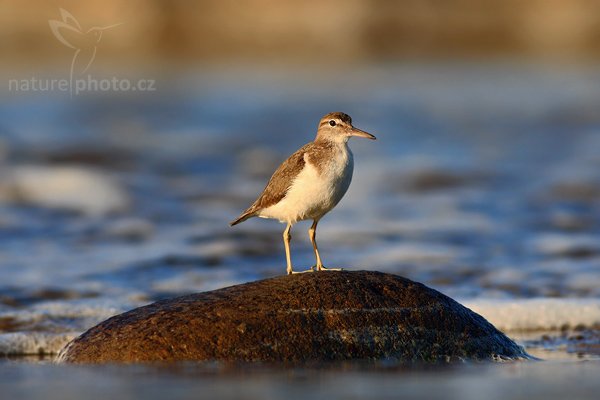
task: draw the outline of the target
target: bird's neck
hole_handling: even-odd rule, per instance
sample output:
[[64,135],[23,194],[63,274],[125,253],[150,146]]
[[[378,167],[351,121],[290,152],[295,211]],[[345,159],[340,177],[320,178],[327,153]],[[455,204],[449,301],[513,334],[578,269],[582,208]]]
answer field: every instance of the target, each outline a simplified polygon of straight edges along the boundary
[[338,135],[333,136],[329,135],[324,135],[317,133],[317,135],[314,141],[316,143],[322,143],[331,144],[337,146],[346,146],[348,142],[349,138],[348,136]]

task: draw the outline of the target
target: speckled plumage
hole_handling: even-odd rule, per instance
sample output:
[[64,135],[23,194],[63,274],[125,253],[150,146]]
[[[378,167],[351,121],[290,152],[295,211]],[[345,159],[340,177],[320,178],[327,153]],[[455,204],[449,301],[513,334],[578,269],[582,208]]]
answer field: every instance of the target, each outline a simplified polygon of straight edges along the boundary
[[[332,173],[336,176],[332,176],[330,180],[335,180],[339,176],[345,175],[351,180],[353,169],[352,154],[346,144],[335,144],[328,141],[315,141],[305,145],[283,162],[272,176],[261,194],[253,204],[242,214],[238,220],[234,221],[233,225],[253,216],[278,219],[282,222],[295,222],[313,217],[311,213],[306,213],[299,209],[296,216],[290,214],[288,218],[282,215],[282,219],[276,216],[270,217],[260,213],[290,199],[288,195],[295,185],[302,184],[304,190],[310,189],[312,180],[312,186],[321,177],[325,177]],[[346,191],[351,181],[347,181],[341,194],[332,204],[325,213],[335,206]],[[313,167],[316,173],[306,179],[298,181],[298,177],[302,178],[301,173],[306,173]],[[336,171],[335,159],[341,159],[337,155],[341,155],[343,171]],[[318,207],[318,204],[308,204],[306,208]],[[315,203],[319,203],[319,199],[315,199]]]

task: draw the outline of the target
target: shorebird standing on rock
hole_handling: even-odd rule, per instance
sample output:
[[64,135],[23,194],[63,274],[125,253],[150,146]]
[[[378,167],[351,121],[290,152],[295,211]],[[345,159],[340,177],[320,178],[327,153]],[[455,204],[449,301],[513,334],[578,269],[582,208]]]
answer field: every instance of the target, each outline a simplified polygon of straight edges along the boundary
[[290,250],[291,228],[298,221],[312,219],[313,223],[308,232],[316,258],[316,265],[309,270],[303,272],[329,270],[323,266],[316,242],[316,230],[319,220],[337,205],[346,192],[351,182],[353,173],[353,155],[348,146],[349,137],[355,136],[375,140],[375,136],[354,127],[350,116],[340,112],[326,114],[320,121],[315,140],[305,145],[283,162],[272,176],[262,193],[254,203],[235,220],[229,224],[233,226],[253,217],[276,219],[288,225],[283,233],[288,274],[296,273],[292,267]]

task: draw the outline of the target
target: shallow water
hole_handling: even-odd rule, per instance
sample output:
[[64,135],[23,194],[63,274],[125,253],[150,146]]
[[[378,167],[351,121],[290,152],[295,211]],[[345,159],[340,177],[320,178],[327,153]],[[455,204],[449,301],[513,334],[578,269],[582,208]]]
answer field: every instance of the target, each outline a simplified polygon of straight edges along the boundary
[[[71,338],[111,315],[158,299],[283,274],[285,267],[280,225],[273,221],[251,220],[232,229],[226,225],[255,199],[277,164],[313,137],[318,120],[323,113],[339,109],[352,115],[356,126],[377,135],[378,142],[351,140],[355,161],[355,177],[346,198],[319,224],[318,241],[326,265],[396,273],[424,283],[463,302],[522,343],[537,357],[565,361],[564,368],[584,374],[597,370],[600,317],[600,101],[599,73],[592,68],[531,65],[416,65],[368,67],[343,74],[332,71],[303,71],[290,75],[258,70],[183,73],[177,77],[157,77],[158,92],[139,96],[82,95],[73,100],[61,94],[29,95],[4,94],[0,102],[0,354],[52,354]],[[420,389],[419,381],[367,374],[358,382],[343,374],[324,375],[306,391],[350,387],[359,391],[374,384]],[[502,390],[498,382],[519,380],[521,371],[530,379],[546,379],[541,371],[559,371],[553,364],[486,369],[481,390]],[[97,371],[8,363],[0,367],[18,375],[36,371],[42,381],[79,373],[84,381]],[[299,270],[314,264],[304,222],[296,226],[292,246],[293,261]],[[471,378],[472,369],[434,376],[441,392]],[[120,376],[121,370],[107,370],[116,391],[146,390]],[[261,376],[267,383],[255,390],[285,391],[289,381]],[[229,390],[226,379],[213,390]]]
[[0,363],[0,371],[4,381],[10,381],[12,385],[3,385],[3,393],[7,398],[50,399],[84,398],[91,399],[112,397],[157,399],[167,397],[175,399],[198,398],[267,399],[301,399],[312,398],[335,399],[388,398],[429,399],[479,399],[483,397],[493,399],[595,399],[600,388],[597,377],[600,370],[600,363],[564,362],[465,365],[442,368],[412,368],[347,366],[342,369],[288,369],[284,370],[258,366],[251,367],[189,364],[165,366],[103,366],[31,365],[20,363]]

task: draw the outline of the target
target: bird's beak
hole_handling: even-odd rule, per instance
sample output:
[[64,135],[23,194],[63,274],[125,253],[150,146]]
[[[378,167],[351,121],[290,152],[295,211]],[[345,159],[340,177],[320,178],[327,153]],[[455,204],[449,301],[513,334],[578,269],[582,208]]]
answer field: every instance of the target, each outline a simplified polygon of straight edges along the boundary
[[352,136],[360,137],[373,140],[376,140],[376,137],[373,135],[369,133],[354,127],[352,127],[349,131],[349,135]]

